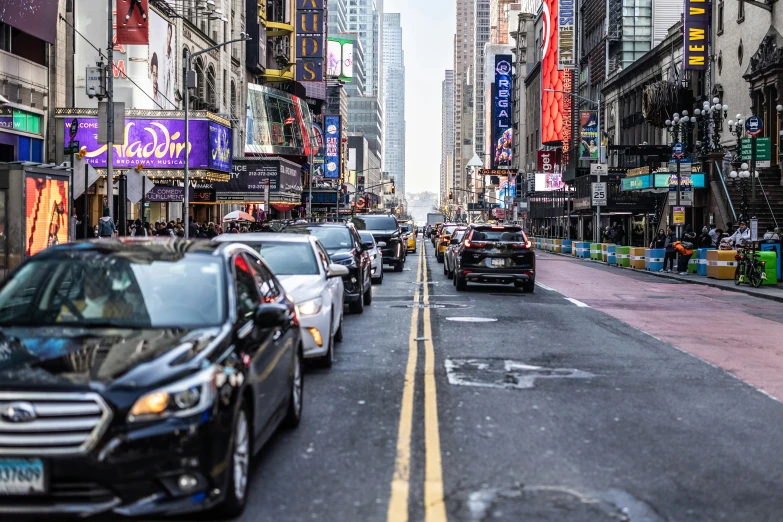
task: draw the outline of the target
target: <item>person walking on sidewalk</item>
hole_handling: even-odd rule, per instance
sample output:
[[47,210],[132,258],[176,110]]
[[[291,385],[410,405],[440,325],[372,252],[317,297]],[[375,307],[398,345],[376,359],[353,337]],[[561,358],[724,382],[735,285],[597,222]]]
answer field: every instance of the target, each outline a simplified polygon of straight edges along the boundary
[[103,239],[107,239],[112,237],[117,232],[117,228],[110,214],[110,208],[105,208],[103,213],[103,217],[99,220],[98,227],[98,236]]
[[674,262],[676,258],[676,251],[674,247],[674,244],[676,240],[674,232],[671,226],[667,226],[667,230],[664,245],[665,250],[664,267],[660,272],[671,272],[674,267]]
[[716,248],[718,247],[720,234],[719,233],[715,223],[711,223],[710,225],[709,236],[711,237],[712,241],[712,245],[715,249]]

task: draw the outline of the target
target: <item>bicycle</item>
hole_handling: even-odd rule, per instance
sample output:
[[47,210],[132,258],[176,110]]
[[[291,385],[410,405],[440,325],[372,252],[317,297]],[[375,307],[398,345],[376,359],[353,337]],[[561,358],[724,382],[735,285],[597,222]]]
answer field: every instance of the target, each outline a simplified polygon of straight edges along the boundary
[[760,286],[766,278],[765,261],[760,261],[758,252],[743,247],[735,256],[737,263],[737,267],[734,278],[735,285],[739,285],[746,282],[756,289]]

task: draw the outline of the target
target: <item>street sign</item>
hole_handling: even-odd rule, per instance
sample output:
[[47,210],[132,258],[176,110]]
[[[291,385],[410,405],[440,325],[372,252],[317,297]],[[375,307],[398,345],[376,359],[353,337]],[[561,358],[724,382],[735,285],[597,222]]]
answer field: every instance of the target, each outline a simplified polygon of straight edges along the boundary
[[673,207],[673,223],[676,225],[683,225],[685,222],[685,211],[684,207]]
[[[767,137],[765,138],[756,138],[756,167],[771,167],[771,138]],[[742,161],[750,162],[751,158],[752,144],[752,138],[743,138],[741,141],[741,146],[740,153]]]
[[592,163],[590,167],[590,174],[598,177],[607,175],[608,173],[607,169],[607,165],[603,163]]
[[70,130],[69,128],[69,133],[70,141],[72,142],[76,136],[78,132],[78,119],[74,118],[71,123]]
[[745,128],[748,134],[752,136],[756,136],[763,131],[763,121],[758,116],[752,116],[746,119]]
[[682,143],[677,142],[672,145],[672,155],[676,158],[682,158],[684,154],[684,147]]
[[594,182],[591,184],[592,190],[592,206],[607,206],[607,182]]
[[755,242],[759,240],[758,235],[758,219],[751,219],[750,221],[751,241]]
[[68,145],[64,147],[64,154],[76,154],[79,152],[80,148],[80,142],[78,141],[71,141]]

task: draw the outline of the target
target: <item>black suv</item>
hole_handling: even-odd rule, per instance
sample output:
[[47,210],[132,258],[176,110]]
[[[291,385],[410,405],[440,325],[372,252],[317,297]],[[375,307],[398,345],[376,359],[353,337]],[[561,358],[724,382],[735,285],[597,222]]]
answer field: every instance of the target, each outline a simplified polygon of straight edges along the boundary
[[338,264],[346,266],[349,270],[349,274],[343,277],[344,287],[344,302],[349,305],[350,313],[363,313],[365,305],[370,305],[372,301],[371,278],[371,258],[354,225],[342,223],[313,223],[285,227],[284,233],[302,233],[311,234],[317,237],[330,256],[332,262]]
[[470,225],[464,235],[454,258],[455,262],[453,281],[458,291],[466,290],[467,282],[497,284],[507,284],[511,283],[527,292],[533,292],[535,287],[535,255],[530,241],[518,225]]
[[407,255],[407,246],[405,241],[401,237],[401,231],[398,223],[395,217],[391,215],[382,215],[366,215],[356,216],[351,220],[357,229],[369,231],[375,238],[377,242],[383,242],[387,245],[381,249],[384,264],[393,265],[395,272],[401,272]]

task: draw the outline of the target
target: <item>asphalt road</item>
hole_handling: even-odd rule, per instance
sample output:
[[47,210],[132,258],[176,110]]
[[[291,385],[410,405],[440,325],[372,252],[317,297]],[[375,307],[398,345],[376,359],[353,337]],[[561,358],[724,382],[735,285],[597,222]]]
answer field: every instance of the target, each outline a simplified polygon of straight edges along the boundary
[[[242,522],[509,521],[595,522],[629,520],[633,522],[686,521],[779,522],[783,514],[783,404],[716,365],[710,364],[663,340],[663,334],[643,327],[658,327],[676,343],[677,338],[664,317],[688,314],[687,304],[678,303],[684,286],[657,281],[655,313],[664,312],[662,322],[637,324],[627,310],[647,311],[627,297],[651,291],[645,281],[618,271],[592,269],[553,256],[539,255],[538,278],[541,284],[532,295],[510,287],[474,287],[458,294],[436,261],[428,240],[424,256],[410,254],[404,273],[386,272],[383,286],[374,286],[374,302],[361,316],[346,316],[344,341],[336,350],[337,362],[331,370],[311,370],[306,374],[304,418],[298,430],[280,432],[254,462],[249,504]],[[708,346],[722,329],[674,321],[693,345],[694,333]],[[598,298],[579,290],[581,281],[600,289],[624,289]],[[776,306],[744,297],[743,306]],[[774,317],[779,310],[763,309],[756,317]],[[714,320],[716,324],[731,322],[729,313]],[[732,352],[741,359],[742,345]]]

